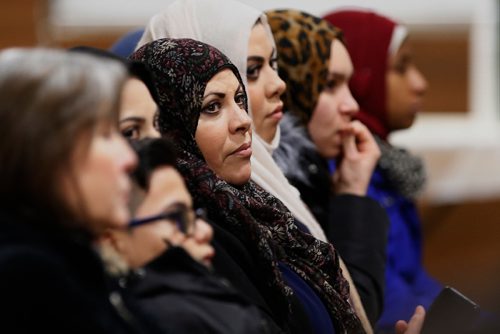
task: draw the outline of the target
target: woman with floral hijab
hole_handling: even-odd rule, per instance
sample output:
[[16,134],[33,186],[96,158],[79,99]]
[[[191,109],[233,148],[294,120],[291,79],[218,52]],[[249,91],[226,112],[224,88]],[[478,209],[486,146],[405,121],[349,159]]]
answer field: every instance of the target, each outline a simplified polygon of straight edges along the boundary
[[[302,199],[297,189],[292,186],[274,160],[272,154],[280,142],[280,131],[279,124],[286,111],[283,107],[281,96],[285,90],[284,82],[278,75],[276,52],[277,49],[265,14],[261,11],[238,1],[228,0],[178,0],[167,6],[164,10],[151,18],[140,41],[139,45],[161,38],[191,38],[214,46],[223,52],[237,67],[246,87],[249,100],[249,113],[253,122],[251,166],[252,170],[251,179],[282,202],[293,215],[298,226],[320,240],[332,242],[333,238],[330,228],[323,229]],[[374,324],[375,319],[366,315],[378,314],[382,304],[382,292],[385,257],[379,260],[379,252],[370,241],[381,235],[379,239],[383,242],[385,238],[384,229],[380,229],[380,234],[370,234],[370,240],[366,243],[365,234],[351,233],[354,229],[335,230],[335,239],[347,241],[343,243],[333,243],[341,255],[341,265],[344,276],[350,281],[350,299],[366,330],[371,331],[368,317]],[[346,226],[385,226],[387,222],[386,213],[374,201],[364,196],[351,196],[345,186],[343,193],[332,198],[332,205],[342,209],[335,211],[329,218],[330,225],[336,222],[341,222]],[[351,253],[350,245],[367,245],[366,257],[359,256],[361,252]],[[366,156],[367,160],[377,159],[378,149],[373,141],[372,156]],[[355,182],[344,180],[344,184],[352,188]],[[385,251],[385,243],[379,248]],[[370,169],[364,174],[371,175]]]
[[[159,39],[143,46],[133,54],[131,58],[145,63],[154,75],[159,95],[159,129],[162,135],[173,139],[179,151],[178,162],[180,170],[193,197],[194,205],[205,207],[215,229],[215,239],[226,252],[228,259],[220,264],[214,258],[214,268],[227,271],[227,266],[233,266],[233,272],[240,272],[240,278],[228,277],[236,287],[250,298],[264,300],[274,319],[285,331],[293,332],[332,333],[364,333],[361,323],[349,301],[349,285],[342,275],[338,254],[332,246],[300,231],[294,223],[292,215],[281,202],[250,180],[251,132],[245,88],[237,68],[218,50],[203,43],[188,39]],[[254,291],[243,290],[242,278]],[[296,327],[299,320],[307,322],[298,325],[301,329]]]

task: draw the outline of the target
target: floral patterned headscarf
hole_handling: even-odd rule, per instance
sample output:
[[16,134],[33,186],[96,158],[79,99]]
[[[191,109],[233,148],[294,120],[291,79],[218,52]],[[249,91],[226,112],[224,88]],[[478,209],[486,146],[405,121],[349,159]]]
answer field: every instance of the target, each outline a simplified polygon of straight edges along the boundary
[[258,276],[261,286],[265,285],[267,299],[275,303],[274,311],[281,310],[282,314],[275,314],[284,319],[289,315],[289,296],[293,293],[285,283],[278,267],[279,262],[286,264],[305,280],[321,297],[339,329],[348,329],[359,328],[359,320],[348,302],[349,294],[349,287],[341,272],[338,256],[331,244],[322,242],[307,234],[303,233],[295,226],[292,215],[280,201],[251,181],[242,186],[236,187],[217,177],[207,165],[197,145],[194,137],[201,110],[203,94],[208,81],[221,70],[227,68],[231,69],[242,85],[242,81],[235,66],[217,49],[201,42],[188,39],[159,39],[143,46],[133,54],[131,58],[145,63],[153,74],[158,92],[160,103],[159,125],[161,134],[172,138],[178,149],[178,166],[193,197],[194,205],[207,208],[208,218],[238,238],[255,257],[259,267],[259,273],[246,273],[251,277]]
[[340,30],[333,26],[327,21],[304,12],[296,10],[273,10],[266,13],[277,46],[279,75],[286,83],[286,91],[283,98],[286,110],[299,117],[304,125],[308,123],[319,99],[319,95],[326,86],[331,48],[332,42],[336,39],[342,40],[342,34]]

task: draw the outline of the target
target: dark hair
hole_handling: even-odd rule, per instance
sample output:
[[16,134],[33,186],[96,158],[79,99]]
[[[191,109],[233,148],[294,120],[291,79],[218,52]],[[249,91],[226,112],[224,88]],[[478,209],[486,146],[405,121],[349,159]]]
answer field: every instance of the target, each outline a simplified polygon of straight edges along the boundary
[[176,151],[172,142],[166,138],[146,138],[139,140],[134,140],[130,141],[131,144],[138,157],[138,165],[132,174],[132,178],[143,190],[148,190],[149,186],[149,180],[151,175],[155,169],[161,166],[171,166],[176,168]]
[[47,215],[57,219],[58,223],[76,220],[77,214],[63,195],[61,189],[61,174],[72,172],[74,154],[85,154],[92,132],[99,123],[104,120],[114,124],[118,119],[120,96],[126,77],[124,68],[113,62],[84,55],[70,54],[64,50],[44,49],[8,49],[0,53],[0,132],[2,136],[0,143],[0,207],[17,212],[34,212],[38,215]]
[[128,59],[115,54],[109,51],[103,49],[87,46],[76,46],[67,50],[71,52],[76,52],[83,53],[103,58],[117,61],[124,65],[128,72],[130,76],[135,77],[144,83],[148,89],[154,101],[158,104],[158,94],[155,86],[153,80],[153,78],[146,64],[133,60]]

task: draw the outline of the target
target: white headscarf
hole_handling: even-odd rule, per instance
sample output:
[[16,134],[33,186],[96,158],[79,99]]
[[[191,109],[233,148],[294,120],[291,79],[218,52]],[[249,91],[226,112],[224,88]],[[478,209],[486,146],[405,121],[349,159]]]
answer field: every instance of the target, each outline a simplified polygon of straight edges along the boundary
[[[149,22],[144,33],[139,42],[137,48],[147,43],[160,38],[191,38],[211,45],[219,49],[236,65],[245,84],[247,87],[246,73],[248,49],[248,43],[251,31],[258,18],[264,27],[274,48],[274,40],[265,13],[240,2],[229,0],[178,0],[169,5],[166,10],[154,16]],[[252,171],[252,180],[282,201],[295,217],[308,228],[311,234],[322,241],[327,241],[322,228],[301,199],[298,190],[292,186],[272,158],[272,152],[279,144],[280,133],[278,128],[271,145],[267,143],[253,130],[252,148],[253,152],[251,161]],[[249,109],[251,114],[251,104]]]
[[[201,41],[217,48],[225,54],[237,67],[246,87],[247,86],[246,71],[249,39],[252,28],[259,18],[266,31],[275,50],[274,39],[265,14],[259,10],[237,1],[229,0],[177,0],[171,4],[162,12],[151,18],[136,48],[157,39],[164,38],[189,38]],[[301,199],[299,191],[289,183],[287,179],[272,157],[272,152],[279,144],[280,133],[278,127],[275,137],[270,145],[253,131],[251,164],[252,172],[251,179],[267,191],[282,201],[295,217],[308,228],[311,234],[318,239],[328,242],[322,228]],[[360,299],[351,277],[342,259],[340,263],[345,278],[349,281],[351,301],[367,333],[373,333]],[[251,115],[251,104],[249,109]]]

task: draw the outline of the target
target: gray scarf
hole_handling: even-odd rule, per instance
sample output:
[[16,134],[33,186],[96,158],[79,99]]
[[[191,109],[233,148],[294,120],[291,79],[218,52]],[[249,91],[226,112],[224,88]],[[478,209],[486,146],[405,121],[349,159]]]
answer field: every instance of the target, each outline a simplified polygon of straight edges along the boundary
[[395,187],[399,193],[410,199],[415,199],[423,190],[426,180],[426,171],[422,159],[410,153],[406,150],[398,147],[395,147],[384,141],[375,135],[375,138],[381,151],[381,157],[378,163],[378,165],[384,172],[393,187]]

